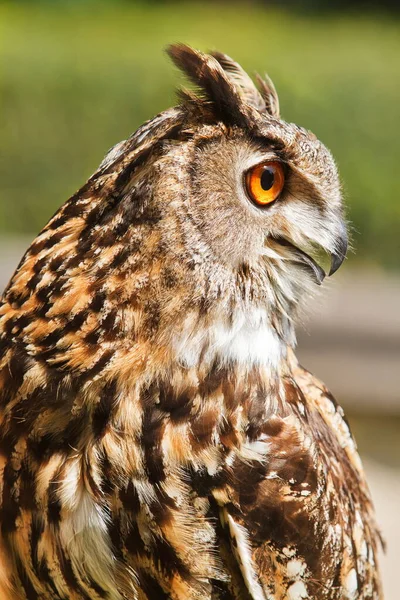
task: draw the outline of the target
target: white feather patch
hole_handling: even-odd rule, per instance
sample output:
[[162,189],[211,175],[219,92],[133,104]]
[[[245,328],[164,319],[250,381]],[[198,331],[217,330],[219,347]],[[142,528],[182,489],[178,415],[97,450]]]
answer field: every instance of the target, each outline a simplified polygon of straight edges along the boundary
[[188,315],[181,330],[173,335],[172,343],[179,361],[187,367],[196,367],[201,359],[207,362],[212,362],[216,357],[225,362],[234,362],[250,367],[254,365],[264,366],[271,370],[277,369],[286,351],[285,346],[280,339],[271,325],[266,310],[255,308],[244,313],[238,313],[232,324],[228,324],[222,317],[207,328],[200,329],[194,315]]
[[306,588],[303,582],[301,581],[297,581],[288,588],[287,593],[287,600],[304,600],[309,598],[309,596]]
[[266,600],[266,597],[258,580],[256,572],[254,568],[248,537],[248,533],[245,528],[236,522],[234,520],[231,515],[228,514],[227,519],[231,536],[237,542],[237,557],[244,581],[253,600]]
[[77,460],[70,463],[65,479],[60,483],[59,494],[63,509],[63,516],[60,526],[60,535],[63,545],[67,548],[75,574],[79,574],[83,582],[88,574],[98,585],[107,590],[110,600],[121,600],[122,597],[116,588],[114,582],[113,563],[114,559],[111,549],[111,543],[107,530],[107,516],[102,508],[94,499],[84,486],[81,475],[81,468]]

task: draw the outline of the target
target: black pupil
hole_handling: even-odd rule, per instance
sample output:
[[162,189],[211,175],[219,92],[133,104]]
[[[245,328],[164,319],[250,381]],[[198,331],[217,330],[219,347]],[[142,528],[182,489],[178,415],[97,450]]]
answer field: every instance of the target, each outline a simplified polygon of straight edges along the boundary
[[262,189],[266,191],[270,190],[273,186],[274,182],[274,170],[270,167],[266,166],[268,167],[265,167],[262,173],[260,182],[261,184]]

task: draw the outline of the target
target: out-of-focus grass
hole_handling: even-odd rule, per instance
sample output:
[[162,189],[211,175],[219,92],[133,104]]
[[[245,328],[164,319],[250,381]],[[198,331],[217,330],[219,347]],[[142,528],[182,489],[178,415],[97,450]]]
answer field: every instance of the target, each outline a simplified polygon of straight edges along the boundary
[[400,415],[395,415],[379,414],[379,410],[376,414],[358,412],[354,413],[350,411],[346,412],[346,416],[349,421],[352,432],[357,442],[359,450],[363,457],[368,458],[385,465],[400,470]]
[[110,8],[97,3],[68,9],[66,5],[1,5],[0,13],[0,230],[4,232],[34,232],[44,224],[52,212],[94,171],[108,147],[127,136],[143,121],[174,102],[173,88],[179,78],[163,53],[165,45],[173,41],[184,41],[202,49],[217,48],[232,55],[251,71],[268,71],[278,88],[284,117],[313,130],[334,152],[342,174],[358,258],[371,263],[399,266],[400,192],[398,109],[400,102],[400,86],[394,70],[400,53],[400,23],[394,18],[363,15],[302,16],[245,4],[213,5],[185,3],[144,5],[118,4]]

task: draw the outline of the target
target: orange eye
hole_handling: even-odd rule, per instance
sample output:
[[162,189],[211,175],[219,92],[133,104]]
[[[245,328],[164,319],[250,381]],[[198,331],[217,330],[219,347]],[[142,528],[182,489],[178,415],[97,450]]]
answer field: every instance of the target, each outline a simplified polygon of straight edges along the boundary
[[281,192],[284,184],[284,172],[281,163],[274,161],[270,161],[258,165],[249,170],[246,175],[246,185],[248,193],[253,201],[260,206],[268,205],[276,200]]

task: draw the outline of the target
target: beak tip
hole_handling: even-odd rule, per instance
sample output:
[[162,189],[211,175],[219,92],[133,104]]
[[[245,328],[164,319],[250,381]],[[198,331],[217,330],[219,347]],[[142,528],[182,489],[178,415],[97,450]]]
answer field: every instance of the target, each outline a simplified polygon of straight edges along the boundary
[[329,273],[328,274],[329,278],[330,277],[336,273],[336,272],[339,268],[341,263],[338,265],[334,264],[333,260],[332,263]]
[[342,264],[345,258],[345,253],[337,252],[339,253],[333,253],[331,259],[331,267],[329,273],[329,277],[336,273]]
[[332,252],[331,257],[331,267],[329,272],[329,276],[332,276],[339,269],[343,262],[345,258],[347,253],[348,243],[347,233],[345,229],[338,241],[338,245],[336,250]]

